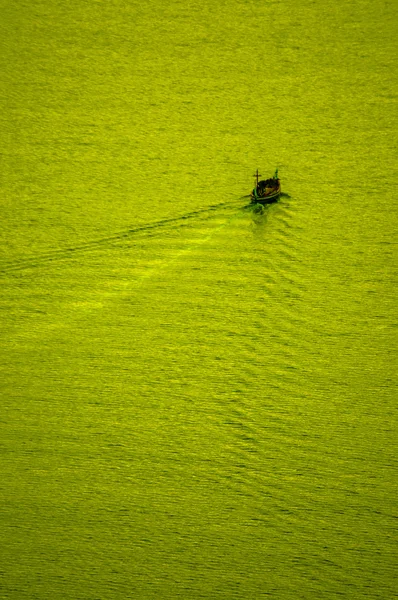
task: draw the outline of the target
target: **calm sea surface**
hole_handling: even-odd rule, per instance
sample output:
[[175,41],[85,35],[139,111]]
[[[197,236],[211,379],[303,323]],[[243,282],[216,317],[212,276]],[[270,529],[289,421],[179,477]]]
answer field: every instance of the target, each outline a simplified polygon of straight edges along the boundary
[[[2,370],[0,424],[0,598],[16,600],[231,600],[391,599],[396,595],[396,416],[394,398],[397,365],[394,359],[396,226],[396,59],[397,5],[391,0],[170,1],[4,0],[0,20],[2,96],[0,101]],[[285,195],[261,214],[246,208],[256,168],[268,178],[277,166]]]

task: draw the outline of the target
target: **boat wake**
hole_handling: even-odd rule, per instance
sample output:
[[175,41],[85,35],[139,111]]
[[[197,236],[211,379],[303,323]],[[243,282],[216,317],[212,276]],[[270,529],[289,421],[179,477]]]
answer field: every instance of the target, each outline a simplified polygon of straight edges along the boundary
[[87,242],[45,252],[13,260],[0,262],[0,273],[5,273],[40,267],[45,264],[69,259],[79,254],[100,250],[145,237],[151,237],[163,230],[170,227],[174,229],[185,226],[196,220],[206,220],[222,212],[246,210],[247,207],[237,206],[241,199],[215,204],[203,209],[186,213],[177,217],[161,220],[139,226],[126,229],[109,236],[92,240]]

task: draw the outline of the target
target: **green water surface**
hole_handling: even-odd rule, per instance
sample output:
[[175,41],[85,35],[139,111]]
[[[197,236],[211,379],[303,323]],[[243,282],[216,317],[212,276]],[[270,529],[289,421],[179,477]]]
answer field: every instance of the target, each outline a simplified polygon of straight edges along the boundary
[[[102,0],[4,0],[0,18],[1,305],[0,518],[0,598],[16,600],[231,600],[391,599],[396,595],[396,435],[395,386],[396,186],[396,4],[388,0],[288,0],[162,1]],[[246,208],[256,168],[267,178],[278,167],[285,196],[260,213]]]

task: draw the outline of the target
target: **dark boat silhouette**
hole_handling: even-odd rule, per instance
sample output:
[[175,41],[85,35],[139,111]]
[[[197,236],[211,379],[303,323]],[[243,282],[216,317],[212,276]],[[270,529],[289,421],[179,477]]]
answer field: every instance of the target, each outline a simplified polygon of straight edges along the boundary
[[281,192],[281,186],[280,181],[278,177],[278,170],[277,168],[273,177],[265,180],[259,180],[260,175],[259,175],[258,168],[255,175],[255,186],[252,191],[250,195],[251,203],[256,204],[258,203],[263,205],[272,203],[277,202],[280,196]]

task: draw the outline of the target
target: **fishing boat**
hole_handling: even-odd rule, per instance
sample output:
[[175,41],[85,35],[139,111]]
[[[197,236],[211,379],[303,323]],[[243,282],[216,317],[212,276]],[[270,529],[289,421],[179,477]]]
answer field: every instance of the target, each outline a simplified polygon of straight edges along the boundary
[[259,175],[258,168],[255,175],[255,186],[252,191],[250,195],[251,199],[251,203],[256,204],[258,203],[263,205],[272,203],[277,202],[281,193],[281,188],[280,181],[278,177],[278,170],[277,168],[273,177],[265,180],[259,180],[260,175]]

